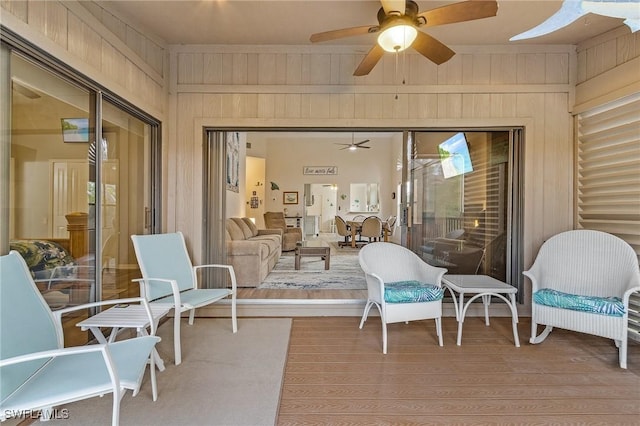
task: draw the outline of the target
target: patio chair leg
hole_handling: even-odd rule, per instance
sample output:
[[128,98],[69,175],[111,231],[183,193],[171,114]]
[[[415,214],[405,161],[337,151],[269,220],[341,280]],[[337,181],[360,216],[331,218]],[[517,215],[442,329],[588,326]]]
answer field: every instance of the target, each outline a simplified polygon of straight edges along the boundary
[[439,342],[439,346],[443,346],[442,326],[441,319],[442,318],[437,318],[435,319],[436,325],[436,330]]
[[189,325],[193,325],[195,316],[195,308],[194,308],[190,310],[189,317]]
[[231,308],[232,312],[232,327],[233,333],[237,333],[238,326],[237,325],[237,314],[236,301],[236,297],[235,293],[233,294],[232,295],[232,304]]
[[628,343],[626,338],[624,338],[620,341],[619,354],[619,359],[620,367],[624,369],[627,369],[627,345]]
[[383,354],[387,354],[387,328],[386,323],[383,318],[381,318],[382,326],[382,330],[383,350]]
[[179,365],[181,362],[181,356],[180,333],[180,326],[181,316],[179,310],[177,310],[174,316],[174,343],[175,361],[175,365]]
[[361,321],[359,327],[361,330],[363,327],[364,323],[366,320],[368,316],[368,314],[374,302],[368,300],[365,307]]
[[543,331],[538,335],[537,332],[537,323],[533,322],[532,323],[532,328],[530,342],[532,344],[537,344],[543,342],[553,329],[553,327],[548,325],[546,325]]

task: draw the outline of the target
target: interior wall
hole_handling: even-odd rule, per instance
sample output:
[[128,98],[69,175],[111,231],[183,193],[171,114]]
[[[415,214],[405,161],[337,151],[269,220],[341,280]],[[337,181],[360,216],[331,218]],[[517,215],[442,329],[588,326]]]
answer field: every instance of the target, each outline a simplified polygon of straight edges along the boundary
[[[282,133],[279,138],[277,133],[265,140],[266,148],[266,181],[278,183],[280,190],[271,190],[270,184],[266,190],[266,211],[282,211],[286,207],[289,215],[303,215],[303,204],[304,184],[336,184],[338,196],[336,209],[338,214],[346,218],[354,215],[349,212],[349,188],[351,183],[379,183],[382,202],[380,214],[384,218],[392,209],[391,196],[393,180],[386,159],[392,156],[393,147],[387,134],[377,138],[369,134],[365,134],[371,141],[367,143],[370,149],[359,149],[355,151],[343,150],[344,146],[336,143],[351,143],[351,135],[328,133],[321,136],[314,132],[308,135]],[[302,170],[306,166],[333,166],[337,168],[337,175],[305,175]],[[299,203],[294,205],[283,203],[283,193],[286,191],[298,192]],[[356,134],[357,142],[365,138],[360,134]]]

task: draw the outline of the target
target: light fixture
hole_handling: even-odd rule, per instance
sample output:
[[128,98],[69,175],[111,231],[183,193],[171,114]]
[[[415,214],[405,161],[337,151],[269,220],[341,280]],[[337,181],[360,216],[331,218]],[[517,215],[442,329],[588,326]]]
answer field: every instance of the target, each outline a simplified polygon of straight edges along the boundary
[[381,32],[377,40],[378,44],[387,52],[399,52],[404,50],[411,46],[417,36],[417,30],[414,26],[409,24],[406,19],[400,17],[396,19]]
[[351,151],[356,151],[357,149],[358,148],[354,145],[352,145],[347,148]]

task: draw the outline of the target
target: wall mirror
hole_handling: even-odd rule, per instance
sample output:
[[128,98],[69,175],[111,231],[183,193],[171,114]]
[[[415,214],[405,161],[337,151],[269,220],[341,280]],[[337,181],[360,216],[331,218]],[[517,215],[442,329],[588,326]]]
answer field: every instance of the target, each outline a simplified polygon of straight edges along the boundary
[[350,212],[357,213],[379,213],[380,209],[379,194],[379,188],[377,183],[350,183]]

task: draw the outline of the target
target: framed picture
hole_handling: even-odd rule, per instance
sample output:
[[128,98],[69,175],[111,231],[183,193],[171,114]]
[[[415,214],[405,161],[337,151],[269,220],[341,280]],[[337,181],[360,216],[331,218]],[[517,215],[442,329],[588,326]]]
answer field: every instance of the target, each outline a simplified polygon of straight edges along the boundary
[[238,193],[239,191],[239,159],[240,155],[239,150],[239,132],[231,132],[227,133],[226,146],[226,189]]
[[64,143],[89,143],[89,122],[88,118],[62,118],[61,123],[63,139]]
[[283,204],[298,204],[298,193],[297,191],[295,192],[283,192]]

